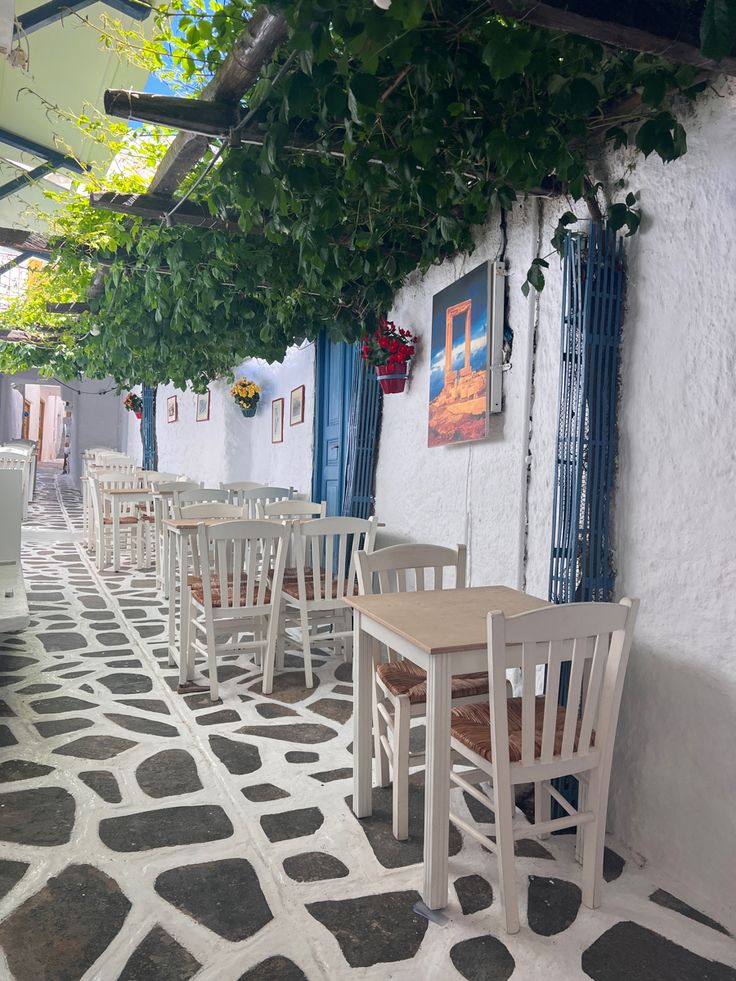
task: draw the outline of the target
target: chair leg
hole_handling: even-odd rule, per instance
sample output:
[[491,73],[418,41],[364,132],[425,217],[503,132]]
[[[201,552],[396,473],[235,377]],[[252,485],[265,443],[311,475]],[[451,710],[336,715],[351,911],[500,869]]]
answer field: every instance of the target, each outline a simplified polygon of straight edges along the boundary
[[300,621],[302,640],[302,647],[305,671],[305,683],[308,688],[314,687],[314,681],[312,669],[310,631],[308,614],[306,608],[300,607]]
[[590,775],[587,793],[587,810],[593,811],[594,819],[586,825],[583,837],[582,903],[589,908],[598,908],[601,903],[602,879],[605,836],[606,803],[602,798],[599,771],[593,770]]
[[264,678],[264,691],[266,673],[270,675],[272,685],[274,667],[279,634],[279,629],[280,617],[278,611],[274,610],[268,618],[268,624],[266,638],[266,645],[261,658],[263,664]]
[[407,696],[399,696],[395,702],[393,757],[392,777],[393,781],[392,807],[393,815],[393,835],[399,841],[408,839],[408,797],[409,749],[411,707]]
[[[577,863],[582,865],[583,859],[583,852],[585,833],[587,825],[583,824],[578,824],[576,830],[575,859]],[[583,813],[587,808],[587,779],[581,778],[578,779],[578,811]]]
[[373,704],[373,730],[376,785],[380,787],[387,787],[390,781],[389,765],[390,761],[381,737],[387,737],[388,731],[386,720],[378,710],[378,703],[386,704],[381,691],[374,681]]
[[[551,799],[550,795],[544,787],[542,781],[534,783],[534,798],[535,824],[539,824],[549,821],[551,817]],[[549,837],[549,833],[545,833],[538,836],[541,840]]]
[[499,781],[494,780],[494,793],[497,806],[496,815],[496,844],[501,898],[504,910],[506,929],[510,935],[519,932],[519,918],[514,849],[513,826],[514,801],[510,784],[505,783],[499,785]]
[[206,620],[206,637],[208,660],[208,664],[210,687],[210,696],[212,702],[217,701],[219,694],[215,634],[213,622],[205,614]]

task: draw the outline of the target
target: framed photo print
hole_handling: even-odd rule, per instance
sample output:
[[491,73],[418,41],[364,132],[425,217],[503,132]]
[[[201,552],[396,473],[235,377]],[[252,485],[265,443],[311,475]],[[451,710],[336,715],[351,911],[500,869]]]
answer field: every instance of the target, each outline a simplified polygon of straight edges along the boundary
[[178,409],[177,396],[169,396],[167,400],[167,422],[172,423],[176,422],[178,418]]
[[204,394],[196,394],[196,413],[195,417],[197,422],[204,421],[208,421],[210,416],[210,392],[209,390]]
[[290,405],[290,426],[294,426],[304,422],[304,408],[305,386],[302,385],[291,390]]
[[272,443],[279,443],[283,442],[284,424],[284,398],[272,400]]

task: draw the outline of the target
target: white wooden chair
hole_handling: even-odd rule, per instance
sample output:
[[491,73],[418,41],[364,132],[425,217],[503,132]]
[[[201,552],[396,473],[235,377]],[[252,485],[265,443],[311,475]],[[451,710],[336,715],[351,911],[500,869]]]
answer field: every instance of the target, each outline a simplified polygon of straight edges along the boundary
[[[108,550],[115,532],[113,525],[114,518],[106,492],[113,489],[136,489],[141,485],[137,473],[113,470],[109,471],[99,471],[90,479],[89,488],[92,504],[93,525],[95,530],[95,559],[98,570],[102,571],[108,564]],[[146,540],[149,534],[153,519],[147,512],[139,510],[137,505],[120,505],[118,533],[121,541],[128,540],[131,558],[141,567],[145,554]]]
[[228,492],[221,489],[213,488],[196,487],[188,490],[174,491],[172,506],[173,517],[178,519],[181,515],[181,508],[188,505],[203,503],[230,503],[228,497]]
[[239,498],[241,492],[251,490],[265,486],[263,482],[251,481],[236,481],[232,482],[220,482],[220,488],[226,490],[229,495],[229,499],[230,503],[241,505]]
[[295,491],[293,487],[260,486],[252,489],[240,491],[233,497],[232,502],[241,505],[251,520],[258,520],[259,508],[270,503],[290,500],[294,497]]
[[182,657],[186,659],[190,677],[197,652],[207,657],[211,700],[216,701],[219,693],[218,684],[217,657],[223,654],[245,652],[260,652],[265,672],[270,671],[272,677],[278,636],[282,578],[289,528],[272,521],[223,521],[208,527],[201,525],[198,530],[198,549],[201,557],[207,556],[211,560],[203,563],[201,578],[193,577],[187,587],[187,612],[189,619],[187,646],[182,648]]
[[268,502],[257,500],[257,511],[259,519],[283,520],[287,521],[294,520],[304,520],[316,518],[325,518],[327,502],[320,502],[287,499]]
[[[308,688],[314,685],[311,657],[311,643],[319,628],[328,628],[330,633],[319,633],[320,646],[333,645],[336,654],[339,644],[348,660],[352,639],[352,611],[343,600],[358,593],[355,554],[361,550],[372,552],[377,528],[375,516],[367,520],[348,517],[331,517],[293,523],[292,528],[296,566],[296,578],[283,581],[284,606],[279,644],[285,644],[287,627],[299,627],[305,667],[305,682]],[[272,676],[264,669],[263,693],[268,694],[272,689]]]
[[[392,784],[393,835],[399,840],[408,839],[408,782],[410,765],[424,764],[424,753],[410,753],[409,746],[411,719],[426,715],[427,672],[410,662],[402,659],[393,651],[387,648],[388,660],[381,662],[379,644],[373,647],[375,667],[374,708],[374,736],[377,785],[388,786],[390,769]],[[407,544],[391,546],[371,553],[358,553],[356,558],[360,595],[466,587],[466,546],[458,545],[457,550],[429,544]],[[488,692],[488,672],[454,676],[452,680],[452,694],[454,705],[476,701]]]
[[[582,832],[583,903],[592,909],[600,905],[606,815],[613,747],[623,684],[639,602],[627,598],[618,603],[578,603],[549,607],[508,618],[498,611],[488,614],[488,657],[491,692],[491,702],[454,708],[451,718],[451,748],[474,768],[468,772],[451,772],[451,780],[489,808],[495,815],[495,843],[454,813],[450,820],[496,854],[507,932],[519,932],[519,921],[514,852],[514,839],[542,836],[564,828],[578,827]],[[515,785],[534,782],[536,796],[535,823],[513,828]],[[573,775],[586,789],[576,810],[552,785],[551,780]],[[507,699],[505,683],[507,669],[519,666],[519,654],[521,663],[522,697]],[[570,661],[570,678],[566,707],[558,705],[561,665]],[[537,669],[546,666],[546,694],[536,695]],[[566,815],[550,820],[550,799],[556,800]],[[492,780],[492,798],[481,792],[476,784]]]
[[177,496],[186,491],[196,489],[200,486],[197,482],[184,478],[178,478],[168,481],[160,479],[152,481],[151,488],[154,493],[154,533],[156,545],[156,576],[157,584],[161,586],[164,597],[168,597],[168,535],[164,533],[163,520],[174,518],[174,506],[177,502]]
[[142,485],[155,490],[159,484],[171,482],[189,482],[187,477],[183,474],[155,471],[144,471],[141,474]]

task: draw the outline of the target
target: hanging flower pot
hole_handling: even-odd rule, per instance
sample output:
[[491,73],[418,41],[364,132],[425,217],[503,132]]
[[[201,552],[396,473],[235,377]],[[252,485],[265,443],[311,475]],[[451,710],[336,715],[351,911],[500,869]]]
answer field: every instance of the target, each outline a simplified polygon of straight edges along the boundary
[[136,419],[141,420],[142,418],[142,413],[141,411],[137,411],[133,414],[135,414]]
[[404,391],[408,375],[408,366],[397,364],[391,365],[387,364],[385,365],[376,365],[376,373],[378,381],[384,394],[400,393]]
[[141,397],[131,391],[128,394],[124,400],[123,404],[126,410],[134,413],[137,419],[141,420],[143,404]]
[[362,357],[365,364],[375,367],[377,379],[384,394],[400,393],[404,391],[409,371],[409,364],[415,353],[415,345],[418,339],[408,330],[401,329],[393,322],[383,317],[375,331],[364,336],[362,340]]
[[251,418],[255,416],[260,398],[261,389],[258,384],[245,378],[239,378],[235,383],[230,390],[231,395],[240,409],[243,416],[247,418]]

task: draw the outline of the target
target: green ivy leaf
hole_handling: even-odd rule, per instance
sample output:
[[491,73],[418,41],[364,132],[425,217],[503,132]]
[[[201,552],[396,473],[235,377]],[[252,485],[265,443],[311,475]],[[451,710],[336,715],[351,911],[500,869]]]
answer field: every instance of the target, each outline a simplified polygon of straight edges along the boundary
[[379,84],[376,78],[372,75],[364,73],[355,73],[350,80],[350,89],[358,103],[367,107],[374,107],[378,99],[380,93]]
[[701,49],[706,56],[716,60],[720,60],[730,54],[736,46],[736,0],[706,0],[700,26],[700,35]]

